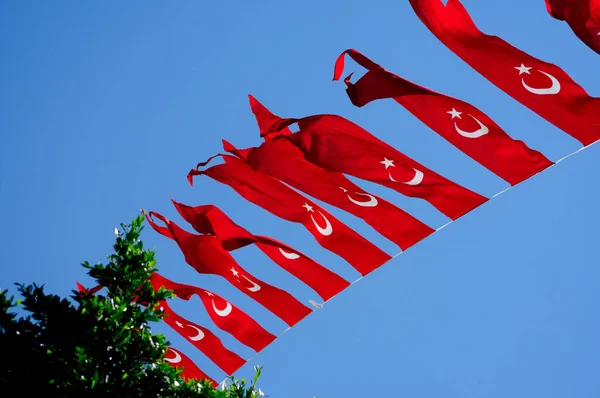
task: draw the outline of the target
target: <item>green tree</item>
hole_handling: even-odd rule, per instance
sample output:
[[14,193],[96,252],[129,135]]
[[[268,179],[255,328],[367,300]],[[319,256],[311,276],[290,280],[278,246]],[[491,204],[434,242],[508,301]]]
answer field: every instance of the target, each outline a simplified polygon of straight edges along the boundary
[[[4,291],[0,292],[0,349],[2,353],[0,364],[0,390],[20,396],[81,397],[171,397],[254,398],[264,394],[255,386],[261,369],[257,368],[252,381],[230,379],[230,384],[225,390],[212,388],[208,382],[184,381],[177,370],[164,361],[163,357],[169,344],[164,335],[152,333],[148,325],[161,319],[160,302],[171,297],[171,292],[163,289],[155,292],[148,280],[156,270],[155,251],[144,249],[140,236],[145,218],[141,214],[129,225],[121,225],[121,231],[115,230],[117,236],[113,254],[107,256],[108,263],[91,265],[87,262],[82,264],[99,284],[106,287],[106,291],[99,294],[83,293],[74,290],[71,299],[45,293],[43,286],[17,284],[22,299],[16,301]],[[18,316],[12,310],[19,306],[25,314]]]

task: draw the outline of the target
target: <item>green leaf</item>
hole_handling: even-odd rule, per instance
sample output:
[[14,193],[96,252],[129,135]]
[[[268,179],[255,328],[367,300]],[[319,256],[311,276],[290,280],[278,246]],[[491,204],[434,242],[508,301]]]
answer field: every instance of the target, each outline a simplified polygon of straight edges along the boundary
[[[128,225],[121,224],[121,235],[115,238],[114,251],[107,256],[108,262],[91,265],[88,261],[81,263],[86,273],[106,288],[99,294],[80,296],[74,290],[71,299],[45,293],[43,286],[18,284],[23,313],[18,316],[10,312],[14,300],[0,290],[0,335],[3,339],[3,356],[21,359],[17,361],[0,361],[0,378],[6,391],[28,389],[28,396],[49,396],[157,397],[250,398],[258,376],[254,376],[252,385],[248,387],[246,377],[237,383],[233,377],[228,391],[215,390],[205,381],[201,381],[203,387],[199,392],[196,381],[184,382],[181,378],[181,372],[162,360],[169,344],[165,336],[151,333],[152,322],[160,322],[163,314],[156,306],[161,301],[172,297],[172,292],[164,289],[155,292],[148,280],[157,269],[155,251],[145,249],[140,234],[143,229],[144,217],[140,214]],[[135,297],[146,303],[146,307],[135,306]],[[10,334],[3,334],[5,330],[10,330]]]

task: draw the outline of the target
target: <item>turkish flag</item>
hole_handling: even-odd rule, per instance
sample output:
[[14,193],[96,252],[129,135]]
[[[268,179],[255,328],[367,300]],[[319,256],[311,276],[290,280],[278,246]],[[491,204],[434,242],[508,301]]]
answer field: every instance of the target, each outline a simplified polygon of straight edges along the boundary
[[217,327],[229,333],[240,342],[250,347],[256,351],[260,351],[273,341],[277,337],[267,331],[248,315],[240,309],[217,294],[201,288],[189,285],[174,282],[155,272],[149,280],[157,291],[161,286],[168,290],[172,290],[177,297],[184,300],[188,300],[195,294],[200,298],[208,314]]
[[[163,318],[164,322],[195,346],[220,368],[229,375],[233,374],[237,370],[247,362],[238,355],[225,347],[217,336],[208,329],[198,325],[180,316],[169,307],[166,301],[162,301],[160,305],[165,314]],[[164,358],[168,361],[170,359]]]
[[[285,137],[278,138],[264,142],[261,146],[250,151],[247,158],[247,163],[256,170],[272,176],[309,195],[346,211],[362,219],[384,236],[395,243],[404,250],[420,241],[435,231],[434,230],[406,212],[377,196],[366,192],[340,173],[330,171],[314,165],[305,159],[301,151]],[[226,143],[224,148],[232,152],[236,152],[230,144]]]
[[352,49],[344,51],[338,58],[335,65],[334,80],[338,80],[342,75],[344,67],[344,55],[347,54],[360,65],[369,71],[355,83],[351,83],[348,76],[345,81],[349,98],[354,105],[361,107],[377,99],[392,98],[425,124],[463,152],[512,185],[516,184],[543,170],[553,164],[540,152],[530,149],[524,142],[515,140],[506,133],[488,116],[472,105],[458,99],[435,92],[404,79],[386,70],[357,51]]
[[600,0],[546,0],[547,11],[556,19],[566,21],[577,37],[596,52],[600,54]]
[[[158,213],[150,212],[146,217],[151,226],[158,232],[176,241],[185,257],[186,262],[200,273],[219,275],[223,277],[242,292],[255,300],[280,318],[290,326],[292,326],[309,314],[311,310],[302,304],[286,291],[270,285],[256,278],[243,269],[235,260],[220,244],[214,236],[192,234],[182,229],[174,223]],[[151,218],[155,217],[165,223],[167,227],[158,226]]]
[[[431,234],[434,230],[406,212],[381,198],[366,192],[340,173],[324,169],[305,160],[303,152],[289,141],[289,135],[285,134],[287,138],[280,135],[272,140],[268,140],[259,147],[242,150],[238,150],[224,140],[224,149],[244,158],[252,168],[270,175],[318,199],[344,210],[353,215],[362,219],[384,236],[404,250],[420,241]],[[253,97],[249,95],[251,109],[255,115],[260,130],[265,131],[279,119]]]
[[514,47],[499,37],[487,35],[478,29],[461,3],[457,0],[448,0],[446,7],[440,0],[410,0],[412,6],[417,15],[432,33],[453,52],[488,80],[519,102],[578,140],[584,145],[588,145],[600,139],[600,98],[592,97],[565,72],[557,66],[540,60]]
[[213,387],[217,387],[218,383],[207,375],[201,370],[197,366],[192,360],[181,352],[170,346],[165,353],[164,360],[170,365],[178,369],[183,368],[181,375],[182,379],[186,381],[193,380],[201,381],[202,380],[207,380]]
[[350,283],[307,256],[283,243],[268,237],[253,235],[243,228],[234,223],[224,212],[215,206],[209,205],[192,207],[173,201],[176,208],[184,219],[199,233],[214,235],[226,250],[231,251],[254,243],[258,248],[277,264],[313,289],[326,301],[347,287]]
[[277,136],[280,129],[297,122],[301,130],[287,138],[303,152],[305,159],[319,167],[353,176],[383,185],[407,196],[424,199],[451,219],[456,219],[487,201],[488,199],[436,173],[403,154],[352,122],[338,115],[316,115],[298,119],[282,119],[267,130],[266,139],[272,139],[269,135]]
[[[345,259],[361,274],[365,275],[387,262],[391,257],[353,230],[334,217],[316,204],[272,177],[254,170],[245,162],[239,158],[227,155],[221,155],[225,162],[202,171],[197,168],[190,171],[187,178],[191,182],[194,175],[206,175],[220,182],[228,185],[244,198],[277,216],[286,220],[302,224],[315,238],[320,245]],[[202,162],[199,166],[206,164]]]

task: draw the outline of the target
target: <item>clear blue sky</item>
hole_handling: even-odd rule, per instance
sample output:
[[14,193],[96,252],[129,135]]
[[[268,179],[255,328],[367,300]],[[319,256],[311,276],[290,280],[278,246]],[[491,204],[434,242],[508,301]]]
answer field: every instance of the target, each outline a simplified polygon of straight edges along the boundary
[[[229,188],[203,177],[191,188],[184,179],[189,168],[220,150],[221,137],[241,147],[259,145],[260,138],[245,95],[251,93],[282,117],[332,112],[348,117],[410,156],[446,176],[489,197],[508,185],[456,150],[392,101],[379,101],[359,110],[351,105],[341,83],[331,83],[333,61],[342,50],[354,47],[395,73],[423,85],[470,102],[485,111],[509,133],[555,160],[579,148],[577,142],[497,90],[439,43],[418,21],[407,1],[306,1],[50,2],[3,1],[0,5],[0,203],[3,209],[0,258],[0,284],[4,288],[17,281],[45,283],[48,290],[66,296],[78,281],[91,284],[79,263],[104,259],[113,241],[113,228],[137,215],[140,208],[156,210],[179,221],[169,197],[190,205],[215,203],[250,231],[272,236],[300,249],[352,281],[357,275],[346,262],[319,247],[302,227],[287,223],[242,200]],[[342,293],[271,345],[237,373],[250,377],[254,363],[266,366],[261,386],[273,398],[347,398],[371,396],[447,398],[470,397],[598,397],[600,393],[600,315],[598,311],[600,270],[597,249],[599,144],[542,173],[455,222]],[[594,96],[600,94],[600,57],[579,42],[564,23],[549,18],[543,0],[463,1],[483,31],[498,35],[535,56],[560,65]],[[284,330],[285,324],[216,276],[200,276],[186,264],[174,243],[146,228],[143,238],[156,249],[161,271],[170,278],[211,289],[230,299],[276,334]],[[318,298],[311,290],[278,268],[251,246],[233,254],[241,264],[263,280],[287,289],[303,301]],[[448,220],[427,204],[376,186],[358,182],[437,228]],[[175,302],[172,306],[183,315],[216,331],[227,346],[248,358],[253,352],[213,326],[197,298],[189,302]],[[192,346],[162,325],[155,330],[167,333],[174,345],[190,355],[208,374],[221,381],[224,375]],[[359,220],[334,209],[336,215],[391,254],[396,248]]]

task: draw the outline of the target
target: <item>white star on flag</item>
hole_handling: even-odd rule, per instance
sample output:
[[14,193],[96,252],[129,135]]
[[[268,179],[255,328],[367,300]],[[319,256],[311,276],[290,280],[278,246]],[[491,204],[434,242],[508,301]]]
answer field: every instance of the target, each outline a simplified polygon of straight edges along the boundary
[[183,328],[183,324],[178,321],[176,321],[176,325],[181,328]]
[[394,163],[393,165],[394,160],[390,160],[384,157],[384,160],[381,162],[380,163],[385,165],[385,169],[388,169],[388,167],[395,167]]
[[461,119],[461,116],[462,112],[458,112],[453,108],[451,109],[453,110],[446,112],[452,116],[451,119],[455,119],[453,118],[457,117],[460,119]]
[[338,187],[345,193],[349,191],[348,190],[342,187]]
[[531,67],[527,67],[523,64],[520,65],[522,66],[516,67],[514,68],[519,71],[519,75],[526,73],[526,74],[530,74],[529,70],[533,68]]
[[210,292],[206,291],[205,292],[206,294],[211,297],[215,295]]
[[238,277],[238,271],[236,270],[232,267],[230,270],[231,270],[232,274],[236,277]]
[[301,207],[307,208],[305,209],[309,212],[313,212],[313,207],[311,206],[307,203],[306,203]]

